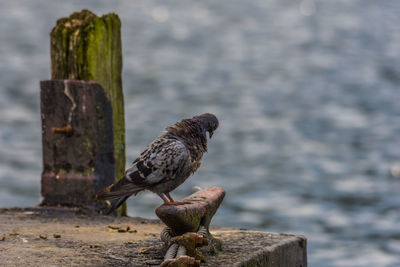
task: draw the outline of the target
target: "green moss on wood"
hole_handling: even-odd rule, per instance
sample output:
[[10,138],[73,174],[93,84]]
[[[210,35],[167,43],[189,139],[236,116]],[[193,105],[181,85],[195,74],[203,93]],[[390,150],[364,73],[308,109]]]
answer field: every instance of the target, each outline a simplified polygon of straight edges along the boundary
[[[105,91],[111,103],[113,111],[114,141],[115,175],[117,180],[123,176],[125,169],[125,136],[124,113],[124,104],[122,86],[122,58],[121,35],[121,23],[118,15],[111,13],[99,17],[88,10],[83,10],[79,12],[72,13],[69,18],[62,18],[58,20],[56,25],[51,32],[51,73],[52,79],[61,79],[94,80],[101,84]],[[122,215],[127,214],[125,205],[118,213]],[[91,148],[86,143],[86,148]]]

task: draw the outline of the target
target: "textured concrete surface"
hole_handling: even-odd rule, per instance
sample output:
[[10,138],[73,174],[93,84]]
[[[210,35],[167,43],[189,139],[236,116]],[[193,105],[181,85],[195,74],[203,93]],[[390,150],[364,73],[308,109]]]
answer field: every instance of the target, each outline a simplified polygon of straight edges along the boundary
[[[165,249],[159,238],[159,234],[164,226],[160,221],[126,217],[116,217],[96,215],[85,215],[82,210],[74,209],[33,207],[24,209],[0,209],[0,250],[1,266],[129,266],[157,266],[162,262]],[[211,232],[224,243],[223,251],[216,255],[210,255],[202,266],[260,266],[305,267],[307,263],[306,254],[306,241],[305,236],[268,233],[217,227],[211,227]]]

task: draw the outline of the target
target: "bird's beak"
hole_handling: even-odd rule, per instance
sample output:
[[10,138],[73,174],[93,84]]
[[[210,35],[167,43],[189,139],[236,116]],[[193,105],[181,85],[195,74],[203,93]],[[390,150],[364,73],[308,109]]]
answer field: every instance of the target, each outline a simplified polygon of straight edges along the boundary
[[211,140],[213,133],[213,131],[209,131],[209,137]]

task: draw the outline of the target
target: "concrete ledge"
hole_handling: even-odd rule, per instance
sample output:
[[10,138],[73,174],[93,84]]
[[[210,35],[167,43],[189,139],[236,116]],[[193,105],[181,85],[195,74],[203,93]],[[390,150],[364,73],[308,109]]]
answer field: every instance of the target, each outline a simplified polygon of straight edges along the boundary
[[[162,262],[165,249],[159,238],[159,234],[165,225],[156,220],[150,220],[139,218],[102,216],[98,215],[85,215],[78,209],[52,208],[33,207],[22,209],[0,209],[0,257],[2,266],[101,266],[157,266]],[[200,266],[262,266],[303,267],[307,266],[306,251],[306,237],[297,235],[277,234],[217,227],[211,227],[211,232],[224,243],[223,251],[217,255],[209,256],[207,262]]]
[[270,240],[270,244],[265,244],[266,246],[255,251],[247,256],[248,257],[241,258],[239,263],[236,263],[232,266],[282,266],[305,267],[307,266],[306,237],[301,235],[277,234],[250,231],[246,231],[239,234],[242,238],[249,240],[254,239],[264,239],[264,242]]

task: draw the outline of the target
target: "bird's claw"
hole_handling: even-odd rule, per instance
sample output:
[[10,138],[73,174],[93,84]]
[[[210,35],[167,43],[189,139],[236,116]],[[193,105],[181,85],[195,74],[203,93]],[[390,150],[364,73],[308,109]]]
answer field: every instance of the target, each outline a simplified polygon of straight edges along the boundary
[[164,202],[163,205],[182,205],[189,204],[189,202],[179,201],[173,201],[171,202]]

